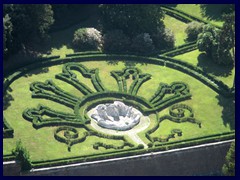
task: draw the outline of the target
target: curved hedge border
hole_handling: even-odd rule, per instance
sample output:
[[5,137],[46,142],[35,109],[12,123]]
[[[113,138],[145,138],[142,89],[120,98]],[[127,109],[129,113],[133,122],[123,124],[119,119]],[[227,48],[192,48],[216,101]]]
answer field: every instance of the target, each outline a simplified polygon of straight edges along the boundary
[[164,151],[172,149],[180,148],[197,145],[208,143],[217,142],[221,140],[228,140],[236,138],[234,132],[231,133],[228,133],[216,134],[211,137],[205,138],[193,139],[189,139],[186,141],[171,142],[161,143],[161,145],[156,144],[154,147],[146,149],[140,149],[137,147],[132,148],[127,151],[125,150],[117,150],[113,153],[103,153],[99,155],[80,156],[69,158],[56,159],[54,160],[40,161],[32,162],[32,167],[35,168],[49,167],[53,166],[70,164],[83,162],[90,161],[104,160],[105,159],[116,158],[128,156],[132,156],[147,153],[153,152]]
[[[199,128],[201,128],[201,122],[195,119],[194,117],[194,113],[191,107],[188,106],[184,104],[175,104],[169,108],[169,115],[165,115],[159,118],[158,122],[152,129],[148,130],[145,134],[146,138],[152,143],[157,142],[155,141],[163,142],[167,142],[170,138],[174,138],[174,136],[175,134],[182,135],[182,131],[179,129],[173,129],[169,135],[165,138],[153,137],[151,137],[151,134],[155,132],[160,126],[160,124],[163,120],[168,119],[171,121],[178,123],[187,122],[195,123],[198,124]],[[186,117],[184,113],[187,109],[189,112],[189,116]],[[173,112],[176,111],[177,109],[177,112]]]
[[171,57],[186,53],[194,50],[198,49],[197,44],[193,44],[179,48],[174,49],[166,52],[160,55]]
[[[31,122],[32,122],[34,128],[38,129],[43,127],[50,126],[68,125],[71,126],[73,125],[79,127],[83,127],[84,121],[78,117],[72,114],[63,113],[61,112],[55,111],[47,107],[39,104],[37,108],[27,109],[22,113],[23,118]],[[50,118],[45,119],[41,117],[45,115],[50,116]]]
[[171,68],[176,69],[192,76],[193,77],[194,77],[218,93],[224,96],[225,97],[230,97],[234,96],[234,94],[228,86],[221,81],[216,79],[215,78],[214,76],[207,73],[206,73],[199,68],[189,63],[178,60],[177,59],[159,55],[159,59],[160,58],[165,60],[165,64],[166,66]]
[[99,54],[95,55],[85,55],[73,57],[62,59],[53,59],[50,61],[45,61],[49,59],[42,60],[42,61],[35,64],[31,64],[23,68],[22,68],[10,75],[6,78],[4,79],[3,92],[4,95],[6,91],[10,84],[17,79],[30,71],[36,68],[46,67],[61,64],[68,62],[82,62],[90,60],[96,60],[96,61],[104,59],[106,60],[111,59],[121,60],[124,59],[131,61],[135,61],[137,60],[141,62],[149,63],[164,66],[164,65],[168,67],[173,68],[186,73],[194,77],[208,86],[218,93],[226,97],[230,97],[235,95],[232,93],[230,88],[226,85],[220,81],[216,79],[211,75],[207,74],[197,67],[185,62],[171,58],[163,56],[158,56],[161,58],[153,58],[131,55],[114,55]]
[[99,77],[99,70],[97,69],[87,69],[84,65],[73,63],[67,63],[63,68],[63,72],[59,74],[56,75],[55,78],[62,80],[65,82],[70,84],[77,88],[77,89],[85,95],[87,95],[93,93],[93,91],[87,86],[83,83],[80,82],[77,78],[76,74],[73,72],[72,72],[73,70],[77,71],[82,74],[83,77],[86,78],[91,79],[91,81],[95,89],[99,92],[104,91],[105,89]]
[[3,138],[13,138],[14,136],[14,130],[13,129],[8,123],[3,116]]
[[[112,144],[108,145],[104,143],[98,142],[97,141],[94,145],[93,143],[93,148],[97,150],[99,146],[103,147],[107,149],[113,148],[114,149],[123,149],[125,146],[134,147],[134,145],[128,142],[124,136],[111,135],[98,132],[86,126],[81,126],[88,132],[84,132],[82,137],[79,137],[79,134],[76,128],[69,126],[60,126],[62,127],[58,127],[54,132],[54,138],[60,142],[67,144],[68,148],[68,151],[71,151],[71,146],[85,141],[88,136],[96,136],[102,138],[117,140],[121,140],[124,142],[122,146],[116,146]],[[63,131],[63,136],[59,136],[59,132]],[[73,134],[70,133],[72,132]]]
[[[60,88],[51,80],[46,80],[45,83],[41,82],[34,82],[30,85],[30,89],[32,92],[32,98],[42,98],[54,101],[64,105],[71,108],[74,108],[75,105],[80,99],[71,94],[66,92]],[[48,93],[49,92],[51,93]]]
[[[175,69],[186,72],[184,65],[179,66],[179,62],[171,62],[166,56],[165,60],[157,58],[142,57],[138,56],[130,55],[111,55],[99,54],[94,56],[90,55],[84,55],[80,57],[74,57],[62,59],[55,59],[49,62],[45,61],[39,62],[41,63],[32,64],[22,69],[20,69],[6,78],[5,77],[4,84],[4,92],[12,82],[28,72],[35,68],[45,67],[55,65],[62,64],[66,62],[78,62],[92,60],[101,61],[102,59],[106,60],[109,59],[113,59],[120,60],[125,59],[130,61],[134,61],[138,60],[142,62],[165,66],[164,64]],[[229,133],[231,134],[224,134],[226,135],[219,134],[213,137],[209,137],[209,138],[205,140],[200,138],[196,140],[186,142],[180,142],[173,145],[169,145],[165,147],[161,146],[162,147],[156,147],[152,149],[154,151],[165,150],[170,148],[174,146],[174,148],[179,147],[183,147],[191,145],[201,144],[202,143],[213,142],[222,140],[231,139],[235,137],[234,132]],[[78,157],[73,160],[61,160],[57,161],[53,160],[49,165],[56,165],[56,162],[60,164],[64,164],[68,163],[77,162],[88,160],[104,159],[106,154],[98,156],[94,155],[90,157]],[[117,153],[109,154],[108,158],[115,157],[119,157],[129,155],[134,155],[143,153],[148,151],[144,149],[142,150],[137,150],[137,147],[136,150],[132,150],[128,152],[118,151]],[[47,164],[41,163],[35,163],[34,167],[46,166],[49,162]],[[204,82],[207,82],[206,77],[202,78]],[[195,77],[195,78],[199,76],[198,72]],[[219,92],[217,88],[213,89],[218,92]],[[227,91],[227,95],[231,94]]]
[[191,15],[183,11],[179,10],[175,8],[170,7],[161,5],[163,10],[165,11],[165,13],[176,18],[177,19],[186,23],[193,22],[191,21],[196,21],[206,24],[210,24],[218,28],[222,28],[222,27],[211,23],[211,22],[195,16],[193,15]]
[[[233,95],[227,85],[226,85],[220,81],[215,79],[214,77],[204,72],[200,69],[188,63],[182,62],[182,61],[171,58],[164,56],[157,56],[160,58],[153,58],[140,56],[130,55],[113,55],[100,54],[96,55],[92,55],[94,56],[88,55],[78,56],[69,58],[61,59],[55,59],[49,62],[45,61],[31,65],[17,71],[6,78],[5,79],[3,89],[4,87],[4,93],[8,87],[12,82],[28,72],[33,69],[37,67],[37,68],[50,66],[62,64],[66,62],[82,62],[90,60],[94,61],[102,61],[102,59],[108,60],[109,59],[121,60],[124,59],[130,61],[134,61],[138,60],[139,62],[143,62],[153,64],[164,66],[165,65],[168,67],[181,71],[190,75],[194,77],[202,82],[207,85],[215,91],[220,94],[228,97],[232,95]],[[217,87],[220,86],[222,87]]]
[[[121,92],[127,93],[128,92],[133,95],[136,95],[139,89],[144,82],[148,81],[151,77],[151,75],[149,74],[142,74],[140,70],[137,68],[126,68],[122,70],[124,71],[111,71],[111,76],[113,76],[117,82],[119,89],[120,93]],[[130,75],[132,75],[134,81],[130,86],[128,91],[128,89],[127,85],[126,80],[129,79]]]

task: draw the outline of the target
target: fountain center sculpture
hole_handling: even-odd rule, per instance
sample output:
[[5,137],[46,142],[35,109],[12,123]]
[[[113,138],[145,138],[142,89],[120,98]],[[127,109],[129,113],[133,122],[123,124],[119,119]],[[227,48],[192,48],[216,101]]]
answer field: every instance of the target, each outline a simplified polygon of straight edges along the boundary
[[111,104],[109,103],[103,104],[99,104],[94,110],[93,114],[91,116],[97,123],[100,127],[115,130],[124,131],[132,129],[135,126],[140,122],[140,118],[143,116],[141,112],[134,108],[130,106],[125,105],[123,102],[117,101],[113,101],[115,102]]

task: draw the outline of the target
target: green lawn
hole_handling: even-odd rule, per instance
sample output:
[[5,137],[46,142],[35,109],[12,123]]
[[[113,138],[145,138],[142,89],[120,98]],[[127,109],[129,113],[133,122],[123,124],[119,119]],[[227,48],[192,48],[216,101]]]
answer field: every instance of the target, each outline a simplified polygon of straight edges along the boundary
[[197,17],[202,18],[209,21],[213,24],[220,26],[224,25],[223,24],[223,22],[221,19],[221,13],[222,5],[214,4],[208,4],[205,8],[201,9],[201,5],[199,4],[178,4],[175,8],[183,11],[189,14]]
[[[45,99],[31,98],[30,84],[34,82],[44,82],[50,79],[62,90],[82,99],[85,95],[79,91],[73,86],[55,78],[55,75],[62,72],[63,65],[55,65],[49,67],[36,69],[21,77],[12,83],[8,92],[8,98],[4,97],[4,102],[6,102],[3,113],[5,118],[14,130],[14,138],[3,139],[3,155],[11,154],[16,145],[16,141],[20,139],[29,152],[32,161],[39,161],[88,155],[114,152],[117,150],[111,149],[106,149],[101,147],[97,150],[93,149],[93,143],[100,142],[120,146],[124,144],[122,140],[107,139],[94,136],[88,136],[84,142],[73,145],[69,153],[66,144],[55,140],[54,133],[57,127],[45,127],[38,129],[33,128],[32,123],[24,119],[22,115],[23,111],[28,108],[35,108],[40,104],[47,106],[56,111],[74,114],[73,109],[69,108],[62,104]],[[139,90],[137,95],[143,97],[148,100],[152,97],[161,83],[183,82],[188,84],[192,96],[190,100],[186,100],[180,103],[186,104],[192,108],[194,112],[194,117],[202,123],[202,129],[195,124],[189,122],[181,123],[175,123],[167,119],[160,123],[160,127],[150,136],[154,137],[165,137],[175,128],[182,130],[184,135],[170,139],[171,142],[175,142],[188,139],[226,132],[230,132],[235,129],[235,105],[231,99],[227,99],[221,96],[198,80],[182,72],[169,68],[151,64],[143,65],[139,63],[135,66],[140,69],[142,73],[148,73],[152,75],[150,80],[146,81]],[[230,87],[231,87],[235,73],[235,68],[232,69],[214,64],[205,54],[197,50],[173,57],[199,67],[206,72],[214,75]],[[74,31],[81,27],[92,27],[92,24],[97,25],[97,17],[93,18],[64,30],[58,32],[52,33],[52,37],[47,45],[43,49],[51,55],[59,55],[62,59],[67,54],[75,53],[71,46],[71,42],[73,37]],[[90,69],[98,68],[100,78],[105,88],[112,91],[118,91],[117,81],[110,74],[111,71],[122,71],[126,66],[126,62],[122,62],[112,65],[102,59],[102,61],[91,61],[79,63]],[[190,14],[209,20],[218,25],[222,25],[222,20],[216,16],[220,13],[216,10],[213,14],[208,13],[210,6],[206,6],[203,13],[199,5],[193,4],[180,4],[175,7]],[[174,32],[176,40],[175,47],[185,43],[186,36],[185,31],[187,24],[176,19],[166,15],[164,21],[165,25]],[[148,128],[138,133],[139,138],[146,144],[150,142],[145,135],[148,130],[153,128],[158,122],[157,116],[160,117],[169,114],[169,108],[166,108],[161,111],[155,112],[149,115],[150,120],[150,124]],[[76,73],[78,80],[82,82],[95,92],[95,89],[90,79],[84,78],[81,73]],[[125,136],[128,142],[132,143],[136,148],[137,144],[129,136]],[[87,131],[83,128],[76,128],[79,132],[80,137]],[[126,81],[128,89],[134,79],[131,79]],[[127,152],[131,147],[123,147]]]
[[170,16],[166,15],[165,14],[164,23],[166,27],[167,28],[171,29],[173,32],[175,36],[176,41],[175,42],[175,46],[177,46],[181,45],[185,43],[185,38],[186,40],[187,36],[185,32],[185,30],[187,26],[187,24],[180,21]]
[[195,66],[197,66],[201,68],[204,71],[210,74],[212,74],[216,76],[216,78],[222,81],[230,87],[232,87],[235,73],[235,68],[218,65],[215,63],[211,61],[213,60],[209,58],[203,53],[198,50],[196,50],[180,55],[174,57],[174,58],[190,63]]
[[[55,74],[60,73],[63,65],[56,65],[48,68],[48,72],[37,74],[32,73],[32,75],[27,77],[22,77],[12,83],[12,92],[8,92],[14,99],[9,107],[4,112],[4,116],[15,131],[13,139],[4,139],[3,144],[3,154],[10,154],[17,140],[21,139],[25,147],[30,151],[31,159],[35,161],[84,155],[95,154],[114,151],[114,149],[105,150],[103,147],[98,150],[94,150],[92,147],[93,143],[97,141],[109,144],[122,145],[123,141],[109,140],[104,139],[94,136],[88,137],[85,142],[72,146],[72,151],[68,153],[66,144],[56,141],[53,136],[53,132],[57,127],[45,127],[37,130],[32,127],[32,123],[25,120],[22,116],[22,112],[27,108],[34,108],[40,103],[50,107],[55,110],[65,112],[72,113],[72,109],[68,108],[63,105],[48,100],[38,99],[32,99],[29,87],[30,83],[37,81],[43,82],[48,79],[52,79],[56,84],[66,91],[77,96],[82,97],[81,93],[77,91],[74,87],[54,78]],[[219,105],[219,99],[218,94],[197,80],[181,72],[165,67],[150,64],[146,65],[137,64],[137,67],[141,69],[143,73],[148,73],[152,74],[152,79],[143,84],[139,91],[138,95],[149,99],[155,92],[160,82],[168,83],[169,84],[175,81],[183,81],[189,85],[192,95],[192,99],[182,102],[191,106],[194,110],[196,119],[200,120],[202,123],[202,128],[198,128],[197,125],[190,123],[181,123],[179,124],[166,120],[161,123],[159,129],[152,135],[157,136],[162,136],[169,134],[172,128],[181,128],[184,136],[171,139],[171,141],[186,139],[224,132],[228,132],[235,128],[231,126],[223,119],[222,115],[225,105]],[[112,70],[122,70],[124,67],[124,63],[120,62],[116,65],[109,65],[104,61],[96,62],[92,61],[81,63],[90,68],[99,68],[100,72],[100,77],[105,87],[106,87],[110,90],[117,91],[117,84],[113,78],[109,75]],[[138,134],[146,144],[149,142],[145,137],[145,131]],[[150,129],[156,122],[155,115],[150,116],[151,122]],[[168,114],[168,109],[159,112],[159,117]],[[90,85],[90,81],[85,81],[86,84]]]

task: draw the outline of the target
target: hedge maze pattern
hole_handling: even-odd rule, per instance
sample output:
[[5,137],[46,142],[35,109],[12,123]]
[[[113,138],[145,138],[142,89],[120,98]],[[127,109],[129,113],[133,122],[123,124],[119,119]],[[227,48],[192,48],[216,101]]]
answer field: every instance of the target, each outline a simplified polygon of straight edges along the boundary
[[[233,139],[236,133],[226,133],[209,135],[203,138],[194,138],[188,141],[167,142],[176,136],[181,136],[184,132],[180,129],[172,129],[166,137],[154,136],[152,135],[160,126],[161,122],[167,119],[177,123],[185,122],[196,123],[201,129],[201,122],[194,118],[194,113],[191,107],[183,104],[175,104],[191,98],[191,96],[188,85],[183,82],[174,82],[170,85],[161,83],[153,96],[148,100],[137,95],[137,94],[143,83],[151,79],[151,74],[142,74],[138,68],[126,68],[121,71],[113,71],[110,75],[114,77],[118,85],[118,92],[109,91],[104,86],[99,77],[99,69],[89,69],[78,63],[84,61],[100,61],[104,59],[108,60],[122,60],[135,61],[169,67],[190,75],[203,83],[219,94],[227,98],[235,95],[228,86],[214,76],[206,73],[199,68],[187,63],[171,57],[197,49],[196,42],[190,42],[172,49],[159,52],[151,57],[143,57],[131,55],[106,55],[99,52],[82,52],[66,55],[66,59],[60,59],[60,56],[54,56],[46,58],[39,58],[36,62],[18,70],[13,73],[5,74],[3,89],[4,95],[12,82],[35,68],[64,64],[62,73],[56,75],[55,78],[72,85],[82,93],[85,97],[80,98],[66,92],[54,84],[53,80],[48,80],[44,82],[35,82],[31,84],[32,98],[42,98],[62,104],[74,110],[74,114],[65,113],[53,110],[49,107],[40,104],[35,108],[28,108],[23,113],[23,117],[32,123],[34,128],[38,129],[43,127],[56,126],[54,133],[54,138],[58,141],[67,145],[68,151],[71,151],[71,147],[75,144],[83,142],[90,136],[95,136],[108,139],[122,141],[123,143],[118,146],[101,142],[95,142],[92,148],[97,150],[99,148],[112,149],[119,151],[113,155],[109,154],[108,157],[119,157],[129,155],[134,155],[152,151],[159,151],[176,148],[184,147],[222,140]],[[170,107],[169,114],[158,118],[156,126],[146,132],[145,135],[149,141],[148,146],[150,148],[154,145],[154,149],[145,149],[140,145],[136,147],[132,144],[128,142],[124,136],[111,136],[97,132],[88,126],[90,120],[86,113],[89,110],[100,103],[107,103],[116,100],[121,100],[125,103],[140,109],[143,114],[149,114],[158,112],[165,108]],[[171,7],[162,6],[162,9],[169,15],[183,22],[187,22],[198,21],[207,24],[209,22]],[[50,160],[37,162],[32,162],[32,167],[43,167],[85,161],[86,157],[71,158],[59,159],[55,161]],[[4,118],[3,121],[3,138],[12,138],[14,133],[13,129]],[[74,71],[80,72],[84,78],[90,79],[95,90],[93,90],[83,83],[78,80]],[[97,160],[105,158],[105,154],[97,156],[90,156],[86,158],[89,160]],[[14,155],[4,155],[4,160],[14,160]],[[132,77],[133,82],[128,88],[126,81]],[[130,147],[130,151],[124,152],[124,147]],[[87,106],[87,102],[92,102]]]
[[[28,108],[23,113],[23,117],[32,123],[34,128],[38,129],[43,127],[54,126],[58,126],[54,134],[55,139],[66,144],[67,144],[69,152],[71,150],[71,146],[78,143],[84,142],[87,137],[91,135],[111,139],[115,139],[117,136],[100,135],[96,130],[88,129],[88,125],[91,121],[87,114],[90,109],[101,103],[111,102],[115,100],[120,100],[137,108],[141,109],[142,113],[146,115],[157,112],[178,102],[191,98],[190,91],[188,85],[182,82],[174,82],[169,85],[168,84],[160,83],[158,88],[153,96],[148,100],[137,95],[138,91],[141,87],[143,83],[151,79],[151,75],[142,73],[138,68],[128,67],[130,68],[125,68],[121,71],[113,71],[109,74],[117,81],[118,91],[110,91],[105,88],[99,76],[99,69],[87,69],[84,65],[77,63],[68,63],[63,66],[62,73],[56,75],[55,78],[72,85],[84,95],[83,97],[76,97],[75,95],[68,93],[59,87],[51,80],[47,80],[44,82],[35,82],[30,85],[30,89],[32,93],[32,98],[42,98],[59,103],[73,109],[74,113],[65,113],[53,110],[49,107],[39,104],[37,108]],[[103,147],[107,149],[111,148],[116,149],[121,149],[125,146],[133,147],[135,145],[129,144],[122,135],[120,139],[125,143],[121,146],[116,146],[98,142],[93,145],[94,150],[99,148],[97,147]],[[93,90],[79,80],[75,72],[74,71],[81,73],[84,78],[90,79],[95,89]],[[79,138],[78,132],[74,127],[83,128],[89,131]],[[64,135],[60,137],[59,132],[64,130]],[[132,78],[131,84],[127,85],[127,81]]]
[[201,122],[198,120],[194,118],[194,113],[192,109],[192,108],[187,105],[183,104],[175,104],[169,108],[169,115],[165,115],[159,118],[158,122],[153,128],[149,130],[146,134],[147,140],[148,138],[151,143],[150,144],[151,147],[152,143],[159,141],[157,142],[165,142],[169,141],[170,138],[174,138],[177,133],[178,136],[182,136],[182,131],[179,129],[172,129],[170,134],[165,138],[156,137],[152,137],[151,133],[152,134],[160,127],[160,123],[165,120],[167,119],[173,122],[177,123],[188,122],[197,124],[199,127],[200,129],[201,127]]

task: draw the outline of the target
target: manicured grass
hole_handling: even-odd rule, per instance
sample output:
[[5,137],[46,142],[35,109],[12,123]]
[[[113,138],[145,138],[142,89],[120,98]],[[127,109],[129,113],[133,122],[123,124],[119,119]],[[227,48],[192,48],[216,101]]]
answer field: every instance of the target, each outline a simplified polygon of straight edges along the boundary
[[[217,4],[213,4],[212,6],[209,4],[206,9],[207,9],[206,13],[205,10],[201,9],[201,5],[199,4],[178,4],[175,8],[183,11],[189,14],[197,17],[202,18],[209,21],[213,24],[220,26],[224,25],[223,24],[223,21],[221,19],[221,12],[222,6]],[[210,8],[211,8],[211,11],[207,10]]]
[[[42,99],[32,99],[29,87],[30,83],[37,81],[43,82],[48,79],[51,79],[64,90],[76,96],[83,96],[74,87],[54,78],[54,76],[62,71],[62,65],[48,67],[48,72],[44,73],[36,74],[26,77],[22,77],[12,83],[11,87],[13,91],[8,93],[14,98],[9,107],[4,111],[4,115],[8,122],[15,129],[14,139],[4,139],[4,154],[9,154],[14,147],[17,140],[21,139],[25,147],[29,150],[32,160],[35,161],[76,156],[81,156],[106,152],[114,152],[114,149],[105,150],[103,147],[98,150],[94,150],[92,147],[93,143],[98,142],[104,142],[108,144],[122,145],[122,140],[113,140],[105,139],[94,136],[88,137],[86,141],[72,146],[72,151],[68,153],[66,144],[58,142],[54,138],[53,133],[56,127],[45,127],[37,130],[32,127],[32,123],[25,120],[22,116],[22,112],[27,108],[35,108],[40,103],[58,111],[73,113],[72,109],[66,107],[60,104],[50,101]],[[235,128],[229,126],[229,124],[222,119],[222,112],[224,107],[218,104],[218,94],[197,80],[181,72],[165,67],[150,64],[146,65],[137,64],[137,66],[142,72],[152,74],[152,78],[143,84],[139,91],[138,95],[148,99],[155,93],[160,82],[168,83],[169,84],[175,81],[182,81],[188,84],[193,98],[184,102],[193,108],[195,113],[195,117],[202,122],[202,128],[200,129],[197,125],[190,123],[181,123],[179,124],[166,120],[161,123],[159,129],[152,136],[159,136],[169,134],[172,128],[181,128],[183,132],[183,137],[177,137],[171,141],[181,140],[224,132],[228,132]],[[124,67],[124,63],[120,62],[116,65],[109,65],[104,61],[97,62],[92,61],[81,63],[90,68],[99,68],[100,72],[100,77],[105,87],[116,92],[118,90],[116,81],[110,75],[110,71],[117,70],[122,70]],[[145,136],[146,130],[137,134],[147,145],[148,141]],[[151,122],[150,126],[148,129],[153,127],[156,122],[155,114],[150,116]],[[167,108],[159,113],[159,117],[169,113]],[[90,85],[90,82],[84,80],[86,84]],[[84,131],[79,129],[81,134]],[[134,143],[128,138],[130,143]]]
[[[40,104],[47,106],[56,111],[74,114],[73,109],[67,107],[61,104],[44,99],[35,99],[31,98],[31,93],[29,89],[31,83],[38,81],[43,82],[50,79],[63,90],[81,99],[84,95],[71,85],[59,80],[55,79],[55,75],[61,73],[63,65],[57,65],[49,67],[37,69],[18,79],[11,84],[11,89],[8,93],[12,99],[7,109],[3,111],[4,116],[10,125],[14,130],[14,138],[8,139],[3,139],[3,155],[10,154],[15,147],[16,141],[20,139],[29,152],[32,161],[39,161],[90,155],[117,151],[113,149],[107,149],[101,147],[97,150],[93,149],[93,143],[100,142],[117,146],[123,145],[123,140],[114,140],[102,138],[95,136],[89,136],[84,142],[73,145],[69,153],[67,149],[67,145],[54,139],[54,132],[57,127],[45,127],[37,130],[32,127],[32,122],[25,120],[22,116],[23,111],[27,108],[35,108]],[[160,82],[170,84],[176,81],[181,81],[188,84],[192,95],[192,99],[181,102],[188,105],[194,110],[194,117],[202,123],[202,129],[198,125],[187,122],[183,123],[175,123],[169,120],[165,120],[160,123],[160,127],[150,136],[157,137],[167,136],[173,128],[182,129],[183,135],[170,139],[172,142],[226,132],[229,132],[235,129],[235,113],[234,104],[231,99],[227,99],[219,95],[214,91],[196,79],[179,71],[165,67],[149,64],[145,65],[137,64],[136,67],[140,69],[143,73],[148,73],[152,75],[151,79],[143,84],[137,95],[143,97],[148,100],[153,96],[157,89]],[[190,63],[201,68],[206,72],[214,75],[225,83],[231,87],[236,69],[229,69],[215,64],[203,54],[197,50],[174,57]],[[92,27],[92,24],[96,25],[97,19],[91,19],[80,24],[75,25],[70,28],[52,34],[52,38],[47,46],[45,47],[50,55],[59,55],[64,58],[66,54],[75,53],[71,47],[71,42],[73,37],[74,31],[81,27]],[[119,62],[115,65],[111,65],[103,59],[102,61],[92,61],[80,63],[90,69],[99,68],[99,76],[105,88],[112,91],[118,91],[117,81],[110,75],[110,71],[121,71],[125,66],[125,62]],[[185,32],[186,24],[166,15],[164,21],[165,25],[174,32],[176,40],[175,46],[184,45],[186,36]],[[206,9],[206,13],[201,12],[200,5],[190,4],[191,5],[179,4],[176,8],[199,17],[210,20],[217,25],[222,25],[221,19],[209,14],[208,9]],[[150,142],[145,135],[147,131],[155,126],[158,121],[156,114],[160,117],[169,113],[169,107],[149,116],[151,122],[148,128],[137,134],[146,145]],[[90,88],[95,91],[90,79],[84,78],[80,73],[76,73],[78,79]],[[80,137],[86,130],[82,128],[76,128],[79,132]],[[136,146],[137,144],[126,135],[126,140]],[[128,89],[132,81],[130,78],[127,82]],[[124,147],[126,151],[132,148]]]
[[235,67],[229,67],[221,65],[219,65],[213,62],[210,58],[206,56],[206,54],[199,51],[200,50],[194,50],[196,51],[191,51],[191,52],[180,55],[173,57],[178,59],[192,64],[192,65],[200,67],[202,70],[210,74],[212,74],[216,76],[216,78],[222,81],[230,87],[232,87],[235,73]]
[[186,40],[187,36],[185,32],[185,30],[187,26],[187,24],[180,21],[170,16],[166,15],[165,14],[164,23],[166,27],[167,28],[171,29],[173,32],[175,36],[176,41],[175,42],[175,46],[177,46],[181,45],[185,43],[185,38]]

